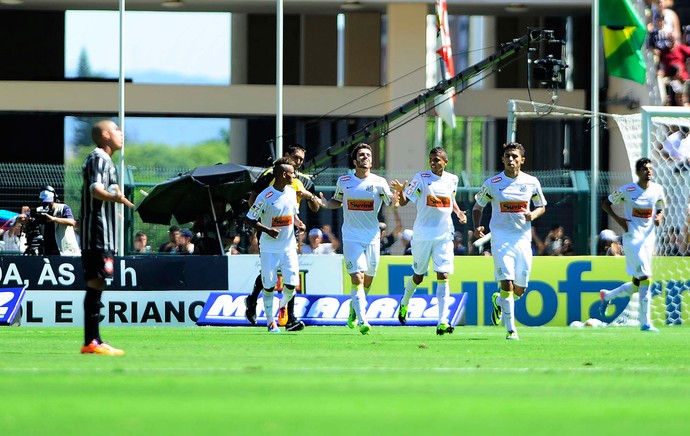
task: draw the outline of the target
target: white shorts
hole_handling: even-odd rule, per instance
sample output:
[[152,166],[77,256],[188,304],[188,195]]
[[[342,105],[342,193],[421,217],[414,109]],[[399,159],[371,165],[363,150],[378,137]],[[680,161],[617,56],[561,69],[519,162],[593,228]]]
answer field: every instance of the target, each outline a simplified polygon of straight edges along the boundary
[[281,253],[265,252],[260,252],[261,272],[262,284],[265,290],[276,286],[278,278],[278,269],[282,274],[284,284],[298,286],[299,284],[299,272],[298,257],[296,251],[290,250],[290,251]]
[[492,241],[492,254],[494,261],[494,274],[497,281],[507,280],[513,281],[515,285],[526,288],[528,284],[532,265],[532,252],[531,245],[529,240],[521,240],[519,241]]
[[630,234],[626,233],[623,236],[623,246],[625,254],[626,264],[626,273],[631,276],[636,278],[645,277],[652,277],[652,256],[655,243],[655,238],[648,238],[644,240],[640,240],[632,241]]
[[378,268],[380,253],[380,243],[378,239],[373,243],[365,243],[350,241],[343,241],[343,255],[348,274],[362,272],[370,277],[374,277]]
[[417,240],[413,238],[411,242],[413,261],[413,270],[416,275],[425,275],[429,269],[430,260],[433,261],[433,271],[439,273],[453,274],[454,267],[453,240],[433,240],[429,241],[423,240]]

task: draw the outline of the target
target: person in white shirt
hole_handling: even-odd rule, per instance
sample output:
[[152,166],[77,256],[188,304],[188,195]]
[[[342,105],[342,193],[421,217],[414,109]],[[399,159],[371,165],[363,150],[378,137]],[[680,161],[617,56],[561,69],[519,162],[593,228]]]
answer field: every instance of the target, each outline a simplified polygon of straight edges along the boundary
[[355,323],[358,319],[359,332],[364,335],[369,334],[371,327],[366,318],[366,296],[377,270],[380,256],[380,235],[378,214],[383,204],[389,205],[393,200],[393,195],[388,184],[384,178],[371,173],[372,162],[372,149],[368,144],[360,143],[352,150],[351,157],[355,167],[355,173],[342,176],[337,180],[334,196],[329,201],[320,193],[322,207],[329,209],[343,208],[343,223],[342,228],[343,254],[347,271],[351,278],[351,307],[348,319],[348,327],[354,329]]
[[[531,242],[532,238],[531,223],[545,212],[546,201],[539,180],[529,174],[522,172],[521,168],[525,161],[525,150],[522,144],[512,142],[503,145],[503,158],[504,170],[486,180],[475,197],[476,202],[472,212],[475,237],[480,238],[485,235],[481,220],[483,208],[491,202],[492,210],[490,225],[495,279],[500,282],[500,292],[492,295],[493,310],[492,315],[492,322],[497,325],[502,316],[507,330],[506,340],[519,340],[514,319],[514,301],[523,295],[528,285],[532,262]],[[530,200],[535,208],[530,210]]]
[[[336,236],[332,232],[330,225],[324,225],[322,228],[323,230],[316,228],[311,229],[308,234],[308,243],[300,245],[301,254],[322,254],[333,255],[337,254],[336,250],[340,247],[340,243]],[[330,242],[323,242],[324,234],[327,236]]]
[[[629,296],[635,292],[639,292],[641,330],[645,332],[660,332],[651,322],[651,294],[649,289],[652,276],[652,256],[656,239],[655,227],[658,227],[663,219],[663,209],[665,202],[664,191],[661,185],[651,181],[654,173],[651,160],[647,158],[641,158],[636,163],[637,182],[623,185],[602,201],[602,209],[623,228],[624,233],[622,238],[626,261],[626,271],[633,279],[612,290],[600,290],[600,314],[603,318],[609,303],[613,298]],[[621,203],[624,205],[624,218],[618,215],[610,206]]]
[[413,229],[411,244],[413,260],[413,276],[408,279],[405,285],[405,291],[398,310],[398,319],[401,324],[406,325],[409,300],[429,269],[430,260],[437,278],[438,320],[436,334],[453,333],[455,327],[449,324],[449,313],[448,302],[449,298],[448,277],[454,270],[453,236],[455,231],[451,215],[454,211],[462,224],[466,223],[466,214],[459,209],[455,199],[458,182],[458,176],[445,171],[448,160],[447,152],[442,147],[435,147],[429,151],[429,165],[431,170],[417,173],[410,182],[401,183],[397,180],[392,181],[391,186],[398,194],[400,205],[404,206],[410,201],[416,205],[417,213]]
[[297,250],[295,242],[295,228],[302,231],[306,228],[297,215],[299,211],[296,192],[291,186],[295,175],[295,164],[289,157],[282,157],[275,162],[274,167],[275,182],[263,190],[256,198],[247,215],[247,223],[257,231],[261,231],[260,248],[260,256],[264,306],[267,319],[268,331],[272,333],[280,333],[273,316],[273,292],[278,279],[277,271],[281,269],[284,286],[283,294],[279,304],[279,324],[284,325],[288,322],[287,304],[294,296],[296,287],[299,283],[299,272]]

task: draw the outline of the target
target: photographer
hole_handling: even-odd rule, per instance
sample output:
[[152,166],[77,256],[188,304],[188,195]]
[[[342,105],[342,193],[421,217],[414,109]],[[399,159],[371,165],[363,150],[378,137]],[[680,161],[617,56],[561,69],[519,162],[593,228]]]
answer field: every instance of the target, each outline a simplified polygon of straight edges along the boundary
[[36,222],[44,225],[43,239],[44,241],[44,254],[51,255],[80,256],[81,254],[75,231],[76,221],[69,206],[62,203],[58,203],[55,191],[52,187],[46,185],[39,195],[42,206],[36,209]]

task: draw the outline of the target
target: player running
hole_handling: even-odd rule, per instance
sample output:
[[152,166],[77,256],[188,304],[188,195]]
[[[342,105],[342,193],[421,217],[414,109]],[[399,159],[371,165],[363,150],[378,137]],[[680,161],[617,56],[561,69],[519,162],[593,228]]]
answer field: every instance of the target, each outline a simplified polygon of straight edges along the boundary
[[[627,296],[639,291],[640,315],[641,332],[660,332],[651,322],[651,297],[649,289],[652,277],[652,255],[656,239],[654,226],[659,226],[663,218],[663,209],[665,202],[664,192],[662,186],[651,181],[654,173],[651,160],[647,158],[641,158],[636,163],[637,182],[623,185],[602,201],[602,209],[623,228],[623,245],[626,261],[626,271],[633,279],[612,290],[600,290],[600,314],[603,319],[609,303],[614,298]],[[617,216],[611,205],[623,203],[625,217]]]
[[[525,160],[525,150],[522,144],[512,142],[503,145],[503,157],[504,171],[486,180],[475,197],[476,202],[473,208],[472,214],[476,238],[484,237],[484,227],[480,225],[483,209],[490,202],[492,207],[490,226],[492,238],[492,253],[494,261],[494,273],[496,280],[500,282],[500,291],[491,295],[494,308],[492,315],[492,322],[497,325],[502,315],[507,331],[506,340],[518,340],[514,317],[514,300],[523,295],[528,284],[532,263],[531,238],[531,222],[544,214],[547,203],[538,179],[520,170]],[[530,199],[535,208],[530,211]]]
[[454,327],[449,324],[449,313],[448,302],[449,298],[448,277],[454,270],[453,236],[454,230],[451,213],[455,212],[462,224],[466,223],[466,215],[459,208],[455,200],[458,182],[458,176],[445,171],[448,160],[447,152],[440,146],[429,151],[429,163],[431,170],[417,173],[411,182],[400,183],[397,179],[391,182],[393,190],[397,192],[401,207],[410,202],[416,203],[417,213],[413,229],[414,237],[411,242],[413,261],[413,276],[408,279],[405,285],[405,292],[400,302],[398,317],[401,324],[406,325],[409,300],[429,269],[429,263],[433,260],[433,270],[437,276],[438,321],[436,333],[440,335],[453,333]]

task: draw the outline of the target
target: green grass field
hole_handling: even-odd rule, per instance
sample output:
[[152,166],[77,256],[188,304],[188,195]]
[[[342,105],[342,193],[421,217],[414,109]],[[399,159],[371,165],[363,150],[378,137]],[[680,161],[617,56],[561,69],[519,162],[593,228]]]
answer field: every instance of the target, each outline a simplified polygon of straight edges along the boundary
[[686,408],[690,401],[690,328],[663,328],[661,334],[642,334],[637,328],[577,329],[562,327],[520,328],[521,341],[506,341],[503,327],[458,327],[455,334],[437,337],[433,327],[375,327],[370,336],[362,336],[342,327],[310,327],[299,333],[268,334],[264,328],[105,328],[102,334],[128,354],[123,357],[79,355],[81,328],[0,328],[0,435],[150,434],[367,435],[443,434],[486,435],[522,434],[587,435],[685,434],[687,426]]

